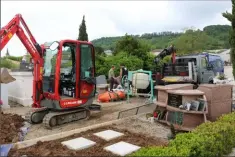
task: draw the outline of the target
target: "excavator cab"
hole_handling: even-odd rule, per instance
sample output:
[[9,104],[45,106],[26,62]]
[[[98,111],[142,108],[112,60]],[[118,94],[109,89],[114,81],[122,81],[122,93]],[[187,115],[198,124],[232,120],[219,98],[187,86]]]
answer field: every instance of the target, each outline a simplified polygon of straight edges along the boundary
[[[94,48],[92,44],[88,42],[79,41],[73,40],[64,40],[59,42],[47,43],[44,44],[45,49],[45,53],[43,55],[44,64],[43,67],[43,77],[42,82],[43,98],[41,99],[40,106],[47,109],[42,112],[36,112],[39,114],[36,116],[31,116],[31,121],[34,123],[39,123],[43,119],[39,117],[44,117],[43,122],[49,127],[69,122],[70,121],[87,118],[90,114],[90,108],[92,105],[95,94],[96,85],[95,78],[95,57]],[[73,114],[73,118],[69,117]],[[54,120],[50,117],[54,116]],[[57,115],[56,112],[60,112]]]
[[[60,42],[53,42],[46,50],[44,54],[43,80],[43,91],[45,96],[52,99],[62,101],[62,102],[67,100],[70,101],[77,99],[81,100],[94,97],[95,91],[95,79],[94,48],[92,44],[87,42],[71,41],[62,41]],[[63,108],[71,107],[72,105],[65,106],[61,103],[60,107]],[[74,103],[72,106],[79,106],[79,104]],[[43,44],[47,45],[48,43]]]

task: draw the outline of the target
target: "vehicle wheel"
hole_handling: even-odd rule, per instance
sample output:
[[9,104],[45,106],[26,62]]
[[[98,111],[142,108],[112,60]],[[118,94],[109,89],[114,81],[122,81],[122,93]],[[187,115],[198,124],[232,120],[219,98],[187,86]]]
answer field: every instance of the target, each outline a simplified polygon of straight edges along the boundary
[[213,80],[211,80],[210,79],[209,84],[213,84]]
[[90,110],[86,110],[86,115],[85,120],[89,120],[89,119],[91,115]]
[[57,122],[56,117],[52,117],[50,120],[50,126],[52,127],[56,126]]
[[194,84],[193,87],[193,89],[197,89],[198,88],[198,84]]

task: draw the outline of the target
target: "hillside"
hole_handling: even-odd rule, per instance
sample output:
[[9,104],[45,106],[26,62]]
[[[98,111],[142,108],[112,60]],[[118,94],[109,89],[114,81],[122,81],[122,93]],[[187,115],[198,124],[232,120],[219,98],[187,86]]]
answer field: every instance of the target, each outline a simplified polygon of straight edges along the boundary
[[[203,35],[203,39],[201,38],[198,39],[202,41],[198,41],[196,42],[201,42],[205,44],[206,45],[202,48],[209,49],[228,49],[229,47],[229,31],[230,31],[232,27],[228,25],[211,25],[203,28],[203,30],[196,30],[196,33]],[[135,37],[141,40],[145,41],[149,44],[150,44],[152,50],[157,49],[161,49],[166,47],[171,43],[178,43],[182,38],[182,36],[185,36],[185,33],[164,32],[162,32],[158,33],[154,32],[155,33],[147,33],[140,35],[132,35]],[[101,47],[105,50],[112,49],[110,50],[114,49],[115,45],[115,43],[123,36],[118,36],[120,37],[104,37],[90,41],[97,47]],[[205,41],[206,38],[206,43]]]

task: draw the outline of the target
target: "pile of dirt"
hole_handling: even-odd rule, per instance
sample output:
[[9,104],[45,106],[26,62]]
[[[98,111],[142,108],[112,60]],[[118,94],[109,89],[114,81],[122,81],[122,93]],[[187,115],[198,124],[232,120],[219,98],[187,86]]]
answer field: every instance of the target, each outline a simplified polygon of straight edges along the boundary
[[[148,137],[142,134],[133,133],[128,131],[124,129],[118,129],[111,126],[105,126],[107,127],[102,127],[97,129],[89,130],[88,131],[73,135],[65,138],[52,141],[43,142],[39,142],[35,145],[25,148],[16,150],[18,149],[15,148],[10,150],[8,156],[20,156],[24,155],[31,156],[118,156],[116,155],[115,155],[110,152],[104,150],[104,147],[114,144],[121,141],[127,142],[136,145],[143,147],[150,146],[161,146],[159,145],[166,146],[169,142],[165,139],[153,137]],[[79,137],[83,137],[93,141],[97,144],[92,147],[82,150],[75,151],[73,150],[68,149],[67,147],[62,145],[61,142],[72,139]],[[122,136],[116,139],[110,141],[106,141],[94,135],[93,134],[97,132],[106,130],[109,129],[120,132],[124,133],[124,136]]]
[[20,129],[23,125],[24,120],[21,116],[13,114],[5,114],[1,112],[0,113],[0,144],[5,144],[17,142],[19,139],[18,133],[20,132]]

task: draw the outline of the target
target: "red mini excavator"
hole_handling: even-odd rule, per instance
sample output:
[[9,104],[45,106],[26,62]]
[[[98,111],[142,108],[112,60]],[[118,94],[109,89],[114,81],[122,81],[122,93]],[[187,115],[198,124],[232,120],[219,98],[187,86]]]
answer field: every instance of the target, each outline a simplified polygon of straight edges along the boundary
[[[33,93],[32,100],[33,98],[32,110],[26,115],[26,119],[32,124],[43,123],[47,128],[51,128],[55,126],[70,122],[89,118],[91,110],[100,110],[101,106],[93,104],[93,99],[95,95],[96,89],[94,48],[92,44],[93,43],[75,40],[66,40],[56,41],[39,45],[33,36],[21,15],[17,14],[7,25],[0,30],[1,41],[0,50],[2,50],[15,33],[17,35],[32,57],[34,66],[33,73]],[[25,31],[26,31],[29,37],[26,36]],[[22,27],[23,25],[25,32]]]

